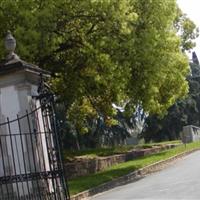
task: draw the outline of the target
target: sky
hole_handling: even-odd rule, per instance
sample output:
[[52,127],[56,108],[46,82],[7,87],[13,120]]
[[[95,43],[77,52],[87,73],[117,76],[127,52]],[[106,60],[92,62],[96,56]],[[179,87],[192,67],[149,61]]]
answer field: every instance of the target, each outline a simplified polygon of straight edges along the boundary
[[[195,23],[197,27],[200,27],[200,5],[199,7],[200,1],[198,0],[177,0],[179,6],[184,13],[186,13],[189,18]],[[198,57],[199,60],[200,58],[200,36],[196,41],[196,47],[191,51],[195,51]]]

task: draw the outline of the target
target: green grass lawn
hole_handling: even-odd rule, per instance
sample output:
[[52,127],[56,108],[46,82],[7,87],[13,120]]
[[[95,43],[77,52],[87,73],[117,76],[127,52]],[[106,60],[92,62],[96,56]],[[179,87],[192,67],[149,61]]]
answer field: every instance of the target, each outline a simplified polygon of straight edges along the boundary
[[103,148],[89,149],[77,151],[64,151],[64,159],[69,161],[74,159],[76,156],[80,156],[93,157],[93,158],[99,156],[107,156],[116,154],[120,154],[128,152],[130,150],[134,149],[151,148],[154,146],[158,146],[168,144],[177,144],[181,142],[178,140],[174,140],[176,141],[170,141],[157,143],[141,144],[137,145],[133,145],[119,146],[111,148]]
[[131,172],[138,169],[154,163],[171,157],[181,153],[187,151],[194,149],[200,148],[200,142],[194,142],[196,143],[192,143],[185,145],[181,145],[175,148],[151,155],[146,156],[139,158],[123,163],[113,166],[102,172],[98,172],[98,173],[86,176],[76,178],[72,180],[68,181],[69,188],[71,196],[77,193],[78,193],[101,184],[112,180],[115,178],[122,176]]

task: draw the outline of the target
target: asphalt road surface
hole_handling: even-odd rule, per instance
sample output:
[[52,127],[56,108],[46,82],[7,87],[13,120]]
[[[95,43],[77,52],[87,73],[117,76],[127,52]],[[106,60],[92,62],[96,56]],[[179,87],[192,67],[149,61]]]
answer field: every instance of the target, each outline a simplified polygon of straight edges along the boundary
[[177,200],[175,199],[182,200],[200,200],[200,150],[191,154],[176,162],[172,165],[166,168],[159,172],[149,175],[138,181],[122,186],[116,188],[101,194],[97,195],[90,199],[95,200],[134,200],[138,199],[149,200]]

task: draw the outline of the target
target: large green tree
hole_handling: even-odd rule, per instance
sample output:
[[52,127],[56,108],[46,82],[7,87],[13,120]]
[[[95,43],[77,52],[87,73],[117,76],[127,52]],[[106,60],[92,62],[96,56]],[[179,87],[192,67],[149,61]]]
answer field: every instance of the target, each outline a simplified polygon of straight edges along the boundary
[[183,129],[183,126],[189,125],[193,125],[200,126],[200,66],[197,57],[193,55],[193,61],[194,62],[190,63],[191,68],[191,72],[189,76],[188,74],[187,80],[189,84],[189,92],[186,98],[178,101],[172,106],[168,110],[167,115],[162,118],[157,115],[151,115],[146,119],[145,123],[145,127],[143,131],[142,136],[148,142],[152,140],[156,141],[180,139],[180,134]]
[[151,113],[160,113],[165,111],[168,107],[174,103],[177,98],[184,95],[187,91],[187,84],[185,80],[185,77],[188,72],[186,57],[180,52],[180,38],[176,36],[176,32],[174,29],[174,21],[177,15],[175,1],[161,1],[163,0],[151,1],[139,0],[136,4],[136,11],[138,14],[138,18],[136,27],[135,48],[135,54],[132,65],[132,74],[130,90],[134,104],[141,104],[145,110]]
[[[116,112],[111,103],[119,105],[127,104],[126,111],[131,113],[140,104],[146,112],[153,112],[162,113],[180,97],[187,93],[187,83],[184,78],[188,72],[188,61],[185,55],[181,51],[181,40],[177,33],[175,26],[175,21],[177,24],[177,6],[175,0],[166,1],[160,0],[45,0],[1,0],[0,5],[0,37],[4,38],[7,30],[11,30],[18,42],[17,52],[21,58],[39,65],[41,67],[49,70],[55,75],[52,81],[52,86],[65,103],[68,118],[80,132],[87,132],[87,118],[97,118],[101,113],[105,118],[105,122],[109,125],[115,123],[112,117]],[[3,45],[3,41],[0,41],[0,56],[2,59],[5,55]],[[192,26],[192,31],[196,28]]]

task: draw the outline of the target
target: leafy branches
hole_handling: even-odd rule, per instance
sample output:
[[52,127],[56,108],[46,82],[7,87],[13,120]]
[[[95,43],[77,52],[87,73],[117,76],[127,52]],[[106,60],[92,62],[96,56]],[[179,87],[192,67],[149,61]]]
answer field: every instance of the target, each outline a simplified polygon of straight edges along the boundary
[[[2,31],[0,33],[1,38],[4,37],[6,30],[10,29],[13,33],[18,41],[17,52],[21,58],[39,65],[43,68],[50,70],[55,75],[52,80],[52,86],[54,90],[65,103],[65,107],[66,115],[73,125],[75,125],[78,131],[86,130],[85,123],[88,118],[97,118],[102,115],[112,123],[117,111],[111,104],[121,105],[125,102],[130,102],[128,108],[132,113],[139,104],[147,113],[162,113],[179,98],[185,95],[188,91],[188,87],[185,78],[188,72],[188,61],[185,55],[180,49],[189,50],[193,45],[189,45],[193,40],[197,36],[195,26],[187,17],[187,19],[180,13],[175,0],[168,1],[134,0],[86,0],[82,1],[66,0],[46,0],[42,1],[38,0],[1,0],[0,5],[0,27]],[[5,54],[2,41],[0,41],[0,57],[3,58]],[[177,32],[182,34],[177,37]]]

